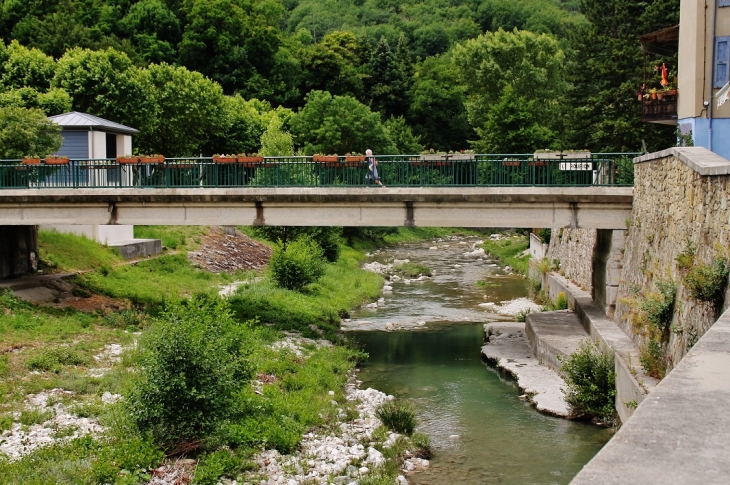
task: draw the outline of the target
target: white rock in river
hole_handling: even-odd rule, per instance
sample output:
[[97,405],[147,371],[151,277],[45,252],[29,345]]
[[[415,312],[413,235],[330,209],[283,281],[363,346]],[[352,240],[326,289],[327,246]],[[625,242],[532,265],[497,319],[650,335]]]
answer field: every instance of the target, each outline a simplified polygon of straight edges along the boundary
[[383,292],[392,292],[393,288],[392,286],[388,285],[384,285],[382,289]]
[[435,246],[433,246],[428,249],[430,250],[435,250],[439,249]]
[[402,475],[399,475],[396,479],[396,485],[408,485],[409,483],[406,478]]
[[463,266],[459,264],[455,264],[453,267],[457,269],[462,267]]

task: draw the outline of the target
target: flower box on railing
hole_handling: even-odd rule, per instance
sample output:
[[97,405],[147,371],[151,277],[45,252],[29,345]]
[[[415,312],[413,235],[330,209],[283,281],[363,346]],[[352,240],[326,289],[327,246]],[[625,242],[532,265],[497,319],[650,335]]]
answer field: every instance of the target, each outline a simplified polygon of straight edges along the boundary
[[528,163],[528,166],[548,166],[550,162],[546,161],[532,161]]
[[357,162],[361,163],[365,161],[366,157],[365,156],[351,155],[349,156],[345,156],[345,162]]
[[521,165],[521,161],[517,160],[506,160],[502,161],[502,163],[503,166],[519,166]]
[[22,164],[25,165],[39,165],[41,161],[41,159],[40,158],[32,157],[23,157],[22,160]]
[[47,156],[44,160],[47,165],[65,165],[69,164],[69,159],[68,157],[60,156]]
[[220,156],[214,155],[211,160],[215,163],[236,163],[237,161],[237,157],[235,156]]
[[263,163],[264,161],[264,157],[262,156],[240,156],[240,154],[237,158],[239,163]]
[[336,155],[314,155],[312,158],[313,162],[322,163],[330,163],[337,162],[339,157]]
[[118,164],[135,164],[139,163],[139,157],[135,156],[118,156],[117,155],[116,160]]
[[140,163],[153,164],[157,164],[164,163],[166,157],[162,156],[141,156],[140,159]]

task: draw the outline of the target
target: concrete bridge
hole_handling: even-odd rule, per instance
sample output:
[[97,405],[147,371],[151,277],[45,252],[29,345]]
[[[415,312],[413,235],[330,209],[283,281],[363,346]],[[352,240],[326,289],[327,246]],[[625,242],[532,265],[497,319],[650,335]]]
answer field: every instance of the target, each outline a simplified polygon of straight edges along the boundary
[[236,188],[149,188],[43,189],[13,189],[0,191],[0,226],[51,224],[222,225],[359,226],[483,227],[498,228],[531,227],[614,229],[624,229],[631,214],[633,187],[430,187],[406,188],[352,187],[280,187],[260,188],[250,187]]

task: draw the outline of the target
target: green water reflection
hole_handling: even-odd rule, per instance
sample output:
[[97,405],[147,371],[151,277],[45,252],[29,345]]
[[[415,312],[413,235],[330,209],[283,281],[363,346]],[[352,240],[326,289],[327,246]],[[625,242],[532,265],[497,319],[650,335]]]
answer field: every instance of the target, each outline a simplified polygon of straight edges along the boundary
[[483,324],[446,324],[432,326],[426,332],[364,332],[356,334],[370,356],[360,375],[365,387],[373,387],[395,396],[411,399],[419,409],[421,430],[430,436],[435,452],[430,469],[408,478],[412,484],[500,483],[511,484],[566,484],[600,449],[610,437],[609,431],[588,425],[542,415],[519,399],[516,386],[485,366],[479,358],[483,337]]

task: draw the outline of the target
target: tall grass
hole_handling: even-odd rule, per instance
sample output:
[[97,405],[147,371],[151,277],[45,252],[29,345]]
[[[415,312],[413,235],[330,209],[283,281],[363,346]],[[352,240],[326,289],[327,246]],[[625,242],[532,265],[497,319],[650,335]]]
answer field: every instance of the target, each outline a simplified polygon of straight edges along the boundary
[[202,236],[207,232],[209,226],[164,226],[152,225],[150,226],[134,226],[134,234],[135,238],[153,239],[160,239],[165,247],[175,250],[192,250],[198,248],[200,244]]
[[85,237],[51,231],[39,231],[38,240],[41,266],[57,271],[78,271],[93,270],[102,267],[110,267],[123,261],[118,251],[112,248],[107,247]]
[[486,240],[482,246],[486,252],[498,259],[504,264],[510,266],[517,271],[524,275],[528,274],[530,255],[522,256],[520,255],[529,248],[529,238],[525,236],[520,235],[518,236],[504,238],[497,240]]

